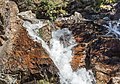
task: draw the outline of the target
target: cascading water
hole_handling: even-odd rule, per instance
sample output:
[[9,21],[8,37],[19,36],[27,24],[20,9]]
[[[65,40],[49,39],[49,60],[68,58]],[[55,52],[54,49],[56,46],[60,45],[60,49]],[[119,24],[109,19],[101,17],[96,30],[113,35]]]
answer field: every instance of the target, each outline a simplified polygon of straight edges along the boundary
[[95,84],[95,80],[93,74],[91,70],[87,70],[84,68],[82,68],[78,70],[75,73],[72,69],[70,63],[71,60],[73,55],[72,56],[72,51],[71,49],[77,44],[73,38],[71,32],[66,28],[65,28],[61,30],[53,31],[52,34],[52,38],[50,42],[50,49],[49,46],[45,43],[46,42],[42,40],[37,33],[37,29],[41,27],[43,24],[43,23],[39,21],[38,23],[34,24],[33,24],[28,21],[24,21],[23,25],[26,29],[27,30],[29,35],[33,40],[38,42],[42,44],[42,46],[47,52],[52,60],[59,70],[59,72],[60,80],[61,84]]
[[110,35],[114,36],[119,39],[120,37],[120,20],[116,21],[108,21],[108,24],[106,25],[102,25],[108,29],[108,31],[106,35]]
[[70,31],[66,28],[63,28],[65,29],[55,31],[52,33],[51,46],[51,57],[55,64],[59,70],[59,74],[61,81],[60,79],[61,84],[92,84],[92,81],[94,81],[94,79],[93,75],[91,71],[86,71],[86,69],[84,68],[81,69],[76,72],[73,72],[71,67],[70,62],[72,58],[73,54],[72,56],[72,50],[71,50],[76,44],[75,40],[73,39]]

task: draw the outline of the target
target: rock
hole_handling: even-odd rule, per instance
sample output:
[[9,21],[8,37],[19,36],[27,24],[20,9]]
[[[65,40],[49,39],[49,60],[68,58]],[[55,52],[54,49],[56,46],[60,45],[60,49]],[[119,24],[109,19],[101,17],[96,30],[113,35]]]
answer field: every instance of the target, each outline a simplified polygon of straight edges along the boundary
[[[7,82],[11,82],[10,80],[13,74],[14,75],[17,75],[14,77],[13,78],[19,81],[21,82],[19,83],[25,83],[31,81],[35,79],[38,80],[43,79],[47,79],[51,80],[51,78],[55,77],[53,82],[55,83],[55,81],[57,82],[59,81],[58,76],[57,74],[58,70],[51,59],[50,58],[43,48],[41,44],[36,42],[31,39],[27,32],[23,27],[22,24],[23,24],[22,20],[16,15],[20,12],[19,11],[16,4],[12,1],[7,0],[3,0],[2,6],[0,3],[0,18],[1,16],[0,20],[2,24],[0,24],[0,27],[2,27],[0,31],[0,38],[4,41],[2,42],[1,40],[0,53],[0,57],[1,63],[0,65],[4,68],[0,68],[0,71],[6,76],[8,75],[6,74],[11,74],[10,78],[5,80],[9,81]],[[6,33],[1,33],[4,32]]]
[[20,11],[21,13],[23,11],[34,10],[35,6],[36,7],[35,3],[37,3],[35,2],[39,0],[10,0],[13,1],[17,4],[18,8]]
[[[31,28],[31,25],[34,29],[34,31],[38,31],[37,32],[42,39],[49,45],[50,44],[50,40],[52,35],[52,31],[54,31],[58,29],[59,29],[59,27],[55,27],[55,25],[48,20],[39,19],[41,20],[37,19],[36,20],[36,16],[33,12],[32,14],[32,11],[24,11],[26,12],[21,12],[17,15],[22,19],[23,19],[23,20],[28,22],[27,25],[28,27],[28,24]],[[37,28],[38,30],[39,31],[36,30]]]
[[89,20],[82,17],[81,13],[77,12],[75,12],[74,15],[72,15],[68,17],[62,17],[64,18],[61,17],[57,18],[54,23],[56,24],[54,25],[61,27],[63,25],[67,24],[68,25],[69,24],[70,25],[78,23],[88,22],[92,20]]
[[[69,30],[71,30],[78,45],[73,48],[73,55],[74,53],[71,63],[71,65],[74,71],[78,70],[79,68],[84,67],[88,69],[92,69],[93,72],[95,76],[97,83],[95,84],[119,84],[120,72],[120,68],[119,70],[120,64],[120,59],[119,61],[120,55],[120,47],[119,49],[120,42],[119,40],[108,36],[109,37],[103,36],[105,35],[107,30],[103,27],[93,22],[87,22],[83,21],[80,23],[75,23],[75,24],[71,22],[73,24],[68,24],[63,22],[62,26],[60,27],[65,28],[69,28]],[[62,19],[60,22],[62,23]]]
[[115,8],[114,6],[115,12],[112,14],[111,15],[112,20],[119,20],[120,18],[120,1],[118,1],[115,6]]
[[73,57],[71,63],[71,67],[72,65],[73,70],[76,70],[82,67],[85,67],[86,65],[85,61],[86,55],[85,56],[86,52],[85,54],[85,48],[84,44],[82,45],[83,44],[79,44],[73,48]]
[[43,27],[40,29],[39,28],[39,33],[40,35],[47,44],[50,45],[50,41],[52,37],[52,31],[54,31],[61,28],[57,27],[59,28],[57,28],[52,25],[54,24],[50,25],[52,24],[47,24],[47,25]]
[[35,21],[34,20],[36,17],[37,16],[33,13],[32,12],[30,9],[29,11],[21,12],[18,14],[19,17],[24,20],[29,21],[32,23],[35,23],[31,21]]
[[[92,42],[95,38],[96,40],[97,35],[100,35],[105,34],[105,29],[101,26],[97,24],[93,23],[93,22],[83,18],[81,17],[83,16],[79,17],[75,15],[77,14],[71,16],[66,18],[67,17],[63,18],[59,18],[55,21],[55,25],[60,27],[63,28],[69,28],[69,30],[71,30],[73,35],[75,39],[78,44],[78,45],[73,48],[73,53],[74,55],[72,60],[71,63],[73,70],[76,70],[81,67],[86,67],[86,63],[85,60],[87,60],[86,57],[87,52],[86,52],[88,48],[87,47],[91,41]],[[77,15],[79,15],[78,12]],[[75,19],[76,18],[78,19]]]
[[[106,38],[102,38],[96,41],[97,42],[92,43],[90,51],[91,61],[91,67],[95,70],[96,74],[97,84],[109,84],[107,83],[119,84],[120,81],[117,81],[120,77],[120,68],[119,70],[120,64],[120,59],[119,61],[120,56],[119,58],[120,52],[119,54],[120,50],[118,47],[120,45],[120,41],[117,39]],[[98,42],[100,43],[95,43]],[[115,82],[116,79],[116,83]]]

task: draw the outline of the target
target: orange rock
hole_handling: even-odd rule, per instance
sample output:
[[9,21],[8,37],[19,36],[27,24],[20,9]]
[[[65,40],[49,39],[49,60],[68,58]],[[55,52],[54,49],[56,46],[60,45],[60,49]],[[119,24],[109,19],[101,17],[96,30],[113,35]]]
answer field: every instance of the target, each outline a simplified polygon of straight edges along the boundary
[[77,43],[78,41],[78,43],[84,40],[82,39],[84,38],[77,37],[75,39]]
[[[47,72],[51,73],[52,74],[57,74],[57,69],[53,62],[43,48],[41,44],[33,41],[30,37],[25,29],[25,28],[22,27],[22,21],[17,15],[19,11],[15,2],[11,1],[7,0],[9,1],[4,0],[6,1],[6,4],[2,5],[4,6],[0,8],[0,14],[3,16],[4,20],[4,26],[5,36],[7,36],[8,40],[4,42],[5,43],[1,46],[0,47],[0,60],[5,60],[3,66],[5,67],[6,73],[10,73],[17,72],[17,73],[26,72],[28,77],[28,79],[31,74],[28,73],[30,73],[34,74],[39,73],[40,76],[42,72],[47,74],[48,76]],[[45,67],[44,68],[44,69],[41,68]],[[1,71],[1,67],[0,69]]]
[[80,44],[76,46],[73,48],[73,55],[74,55],[71,62],[71,67],[72,65],[73,70],[76,70],[80,68],[81,67],[85,66],[85,58],[86,56],[84,52],[85,48],[86,47],[82,47]]

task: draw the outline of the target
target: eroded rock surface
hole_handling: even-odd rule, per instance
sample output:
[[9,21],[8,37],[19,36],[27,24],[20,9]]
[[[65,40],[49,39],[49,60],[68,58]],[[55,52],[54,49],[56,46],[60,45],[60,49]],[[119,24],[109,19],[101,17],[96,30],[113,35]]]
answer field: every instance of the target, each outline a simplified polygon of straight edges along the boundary
[[[120,82],[120,58],[119,54],[120,56],[120,48],[119,50],[120,41],[118,39],[106,38],[102,38],[98,40],[93,43],[92,43],[90,51],[90,53],[91,57],[90,55],[91,60],[90,58],[91,62],[91,67],[95,70],[96,74],[96,78],[98,79],[97,82],[99,84],[108,84],[106,83],[113,84],[119,84]],[[98,42],[100,43],[97,43]]]
[[[5,81],[13,83],[13,81],[15,82],[16,79],[22,84],[30,81],[44,79],[50,79],[51,82],[59,82],[58,80],[57,69],[52,61],[49,57],[48,55],[42,47],[42,45],[38,43],[33,41],[29,36],[27,32],[22,26],[23,22],[22,21],[17,15],[19,12],[19,11],[15,2],[7,0],[0,0],[0,37],[1,40],[0,41],[1,46],[0,49],[0,66],[3,68],[0,68],[1,73],[6,77]],[[15,75],[15,77],[13,77],[15,80],[12,80],[8,79],[12,77],[12,75]],[[6,76],[9,74],[11,74],[11,76]]]
[[[82,23],[78,21],[78,23],[72,24],[62,24],[62,28],[69,28],[72,32],[76,41],[79,44],[73,48],[73,52],[74,54],[73,58],[71,62],[71,67],[72,65],[73,70],[76,70],[82,67],[86,67],[88,69],[92,69],[93,72],[96,78],[96,84],[119,84],[120,82],[120,69],[119,71],[120,66],[120,62],[119,57],[120,53],[119,49],[120,50],[119,46],[120,42],[119,39],[116,39],[109,36],[105,36],[105,35],[107,31],[105,27],[101,26],[100,25],[95,23],[91,21],[83,21]],[[62,23],[62,20],[61,21]],[[61,24],[60,25],[61,27]]]

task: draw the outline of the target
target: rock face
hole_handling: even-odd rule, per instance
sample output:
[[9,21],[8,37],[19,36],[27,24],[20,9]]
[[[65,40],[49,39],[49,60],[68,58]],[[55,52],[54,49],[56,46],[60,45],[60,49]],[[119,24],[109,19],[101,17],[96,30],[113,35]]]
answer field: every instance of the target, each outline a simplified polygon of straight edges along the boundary
[[120,42],[119,40],[111,37],[107,37],[103,36],[106,34],[106,28],[103,27],[95,23],[87,21],[88,22],[84,21],[82,23],[68,24],[61,24],[59,25],[63,27],[61,28],[69,28],[72,32],[76,41],[79,44],[73,48],[74,55],[72,61],[71,60],[71,65],[73,69],[73,70],[77,70],[78,68],[85,67],[88,69],[92,69],[96,78],[96,84],[119,84],[120,82],[120,62],[119,58],[120,60],[119,54],[120,56],[119,50],[120,50],[119,46]]
[[[90,51],[91,63],[91,67],[95,70],[96,74],[96,78],[98,79],[97,82],[99,84],[119,84],[120,82],[120,55],[119,57],[120,53],[120,48],[118,46],[120,45],[120,41],[118,39],[102,38],[100,40],[99,38],[96,42],[92,43]],[[98,42],[100,43],[95,43]]]
[[14,79],[20,80],[20,83],[22,84],[27,82],[28,81],[39,80],[44,78],[45,79],[53,79],[49,81],[56,83],[54,81],[59,82],[57,73],[57,69],[52,61],[42,47],[42,45],[38,43],[33,41],[28,35],[26,30],[22,27],[22,20],[16,15],[20,12],[19,11],[15,2],[7,0],[0,0],[0,37],[0,67],[3,67],[1,68],[0,69],[1,73],[4,73],[7,82],[12,82],[13,84],[13,80],[11,81],[9,80],[10,76],[9,75],[9,79],[7,75],[9,74],[13,75],[14,74],[16,75]]

